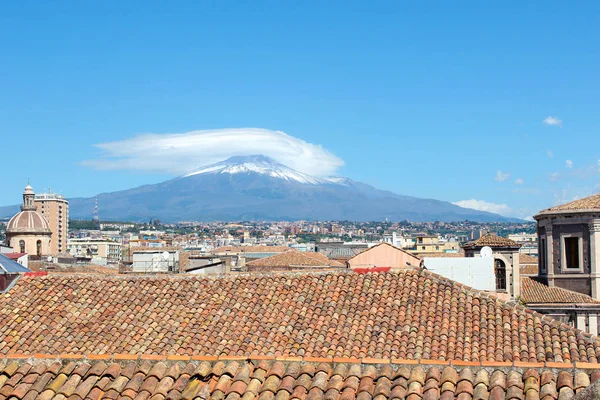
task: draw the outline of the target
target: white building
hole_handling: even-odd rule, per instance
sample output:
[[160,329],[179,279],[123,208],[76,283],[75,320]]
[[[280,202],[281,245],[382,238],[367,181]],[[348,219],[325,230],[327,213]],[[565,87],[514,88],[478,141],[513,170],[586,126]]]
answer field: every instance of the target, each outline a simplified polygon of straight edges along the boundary
[[122,247],[121,243],[100,238],[73,238],[68,241],[67,248],[68,251],[73,257],[87,259],[91,259],[91,262],[99,265],[112,264],[117,264],[121,262],[121,253]]

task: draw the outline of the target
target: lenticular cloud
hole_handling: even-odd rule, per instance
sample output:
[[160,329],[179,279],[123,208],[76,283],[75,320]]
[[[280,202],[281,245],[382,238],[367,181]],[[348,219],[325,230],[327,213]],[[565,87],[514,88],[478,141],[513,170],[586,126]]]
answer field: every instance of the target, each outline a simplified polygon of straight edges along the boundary
[[95,146],[104,152],[99,158],[84,161],[83,165],[104,170],[129,170],[178,174],[184,174],[201,166],[218,162],[233,156],[263,154],[289,167],[307,174],[319,176],[333,175],[345,162],[319,145],[310,143],[282,132],[255,128],[234,128],[232,129],[203,130],[177,134],[145,134],[118,141],[97,144]]

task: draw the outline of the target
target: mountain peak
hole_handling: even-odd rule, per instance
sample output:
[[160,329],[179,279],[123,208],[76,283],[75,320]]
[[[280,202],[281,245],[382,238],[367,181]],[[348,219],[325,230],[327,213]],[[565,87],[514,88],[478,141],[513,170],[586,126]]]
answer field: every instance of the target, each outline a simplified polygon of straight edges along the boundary
[[300,183],[316,185],[324,183],[327,181],[300,172],[286,166],[278,162],[267,156],[261,155],[248,155],[246,156],[234,156],[220,162],[199,168],[199,169],[185,175],[187,177],[204,174],[259,174],[281,179],[288,181],[295,181]]
[[235,164],[254,163],[264,163],[278,165],[283,165],[267,156],[262,155],[257,155],[233,156],[219,163]]

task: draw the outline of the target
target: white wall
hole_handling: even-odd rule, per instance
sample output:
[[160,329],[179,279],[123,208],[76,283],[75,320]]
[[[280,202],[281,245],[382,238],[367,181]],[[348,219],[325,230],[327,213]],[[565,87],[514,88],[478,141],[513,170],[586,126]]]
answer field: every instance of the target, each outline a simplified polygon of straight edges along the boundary
[[494,270],[494,259],[490,257],[486,258],[479,257],[459,258],[426,258],[424,260],[424,266],[429,270],[446,278],[451,279],[479,290],[496,291],[496,280]]

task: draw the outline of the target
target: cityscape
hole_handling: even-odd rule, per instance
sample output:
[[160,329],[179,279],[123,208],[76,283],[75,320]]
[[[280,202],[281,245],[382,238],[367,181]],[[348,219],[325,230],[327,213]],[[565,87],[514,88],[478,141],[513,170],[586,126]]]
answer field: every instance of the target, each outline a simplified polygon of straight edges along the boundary
[[6,40],[0,115],[5,171],[0,199],[0,400],[169,399],[266,400],[583,400],[600,399],[600,160],[597,116],[599,4],[488,3],[318,2],[289,3],[165,2],[123,3],[112,2],[0,3],[0,33]]

